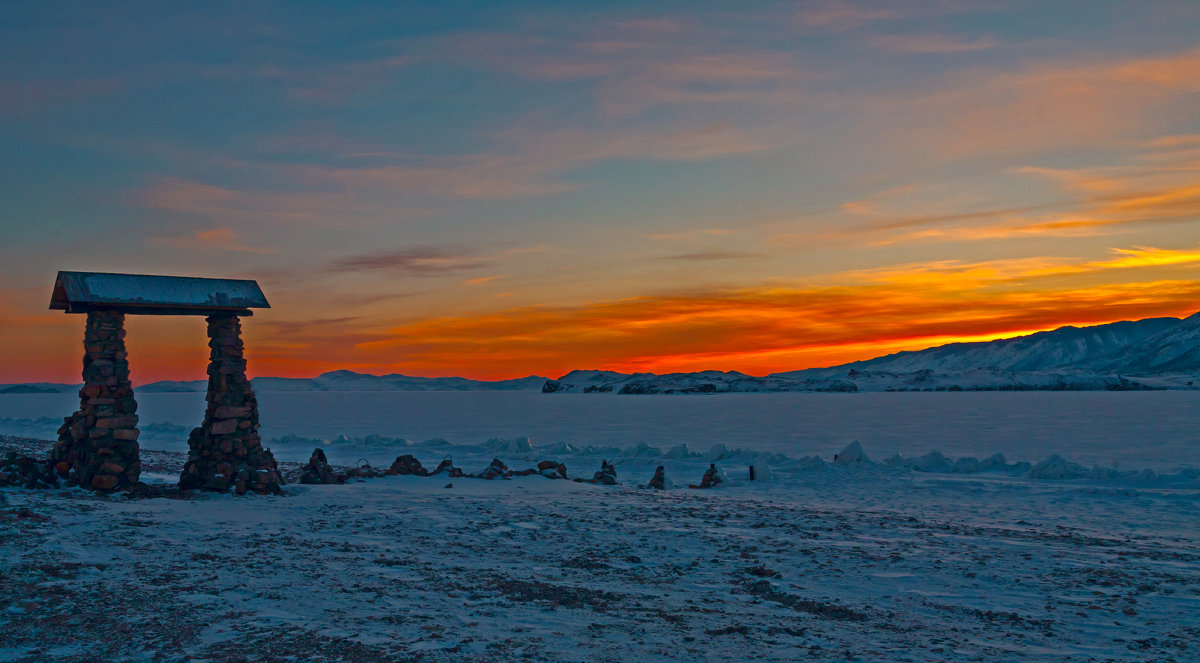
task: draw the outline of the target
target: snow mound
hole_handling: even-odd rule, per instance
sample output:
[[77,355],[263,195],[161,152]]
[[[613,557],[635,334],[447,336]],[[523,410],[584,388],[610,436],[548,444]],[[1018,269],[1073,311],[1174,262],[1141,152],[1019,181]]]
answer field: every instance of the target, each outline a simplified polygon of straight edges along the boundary
[[526,455],[534,452],[534,448],[529,437],[518,437],[513,439],[501,438],[492,438],[483,446],[494,453],[508,455]]
[[769,464],[765,462],[756,462],[751,465],[754,481],[774,481],[779,479]]
[[868,464],[873,462],[867,455],[859,442],[855,440],[845,447],[842,452],[834,456],[834,464],[842,466],[856,466]]
[[1030,471],[1030,477],[1040,479],[1061,480],[1082,478],[1088,476],[1088,471],[1081,465],[1069,462],[1055,454],[1034,466]]
[[806,456],[796,461],[796,464],[799,469],[807,471],[822,470],[826,469],[829,465],[819,456],[814,456]]
[[650,446],[644,442],[642,442],[621,451],[624,456],[635,458],[657,458],[662,456],[662,452],[659,448]]
[[686,443],[683,443],[670,448],[667,452],[663,454],[663,458],[668,459],[684,459],[700,455],[692,451]]
[[577,454],[579,450],[574,446],[566,442],[561,442],[556,444],[546,445],[537,448],[539,451],[547,454],[556,455],[573,455]]

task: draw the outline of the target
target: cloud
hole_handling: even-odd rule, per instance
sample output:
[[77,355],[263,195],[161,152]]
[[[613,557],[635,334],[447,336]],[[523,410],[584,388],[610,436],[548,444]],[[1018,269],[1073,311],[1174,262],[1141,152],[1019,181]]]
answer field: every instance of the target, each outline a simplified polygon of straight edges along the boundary
[[429,318],[395,327],[383,338],[360,345],[359,352],[397,370],[444,372],[472,365],[479,375],[500,376],[537,372],[550,373],[586,366],[626,370],[670,371],[721,368],[765,373],[854,360],[894,351],[965,339],[995,338],[1073,324],[1095,324],[1153,316],[1190,314],[1200,307],[1200,281],[1190,277],[1200,271],[1200,249],[1135,248],[1114,250],[1109,259],[1089,260],[1049,256],[970,263],[948,260],[829,275],[820,283],[691,292],[591,302],[574,306],[513,308],[473,316]]
[[718,228],[698,228],[672,232],[651,233],[646,235],[647,238],[665,241],[675,241],[684,242],[693,241],[697,239],[706,239],[715,236],[723,236],[733,234],[734,230]]
[[1200,134],[1183,134],[1166,136],[1142,142],[1142,146],[1149,148],[1165,148],[1169,149],[1182,148],[1200,147]]
[[[1183,224],[1200,218],[1200,185],[1195,183],[1200,170],[1200,155],[1174,149],[1190,143],[1187,137],[1173,136],[1137,142],[1135,151],[1123,155],[1124,164],[1071,169],[1025,166],[1008,168],[1006,173],[1032,177],[1055,184],[1065,196],[1052,201],[1019,206],[973,209],[957,201],[963,189],[953,188],[950,201],[937,200],[935,189],[917,186],[899,187],[843,204],[825,217],[838,222],[841,228],[822,232],[782,233],[774,236],[775,243],[786,244],[817,239],[829,241],[865,240],[871,247],[911,242],[981,241],[1025,237],[1076,237],[1127,234],[1148,225]],[[964,207],[959,211],[929,212],[950,206],[951,202]],[[921,213],[905,214],[904,209],[921,209]]]
[[360,254],[339,258],[329,263],[329,270],[335,272],[377,271],[396,272],[417,276],[439,276],[457,272],[474,270],[492,266],[495,261],[492,257],[478,255],[473,252],[449,248],[427,247],[386,252]]
[[469,279],[463,281],[463,285],[479,285],[506,278],[506,275],[490,275],[487,276]]
[[255,325],[269,330],[271,336],[280,337],[303,336],[309,336],[322,330],[332,327],[339,327],[354,326],[364,319],[360,316],[344,316],[333,318],[321,318],[285,321],[281,320],[270,320],[256,321]]
[[276,249],[249,246],[239,242],[234,231],[227,227],[220,227],[207,230],[203,230],[184,236],[151,238],[149,241],[154,244],[189,250],[239,252],[257,254],[268,254],[275,253]]
[[[182,178],[156,176],[148,179],[144,186],[128,197],[131,203],[145,208],[179,213],[216,223],[253,227],[264,223],[321,227],[344,225],[358,225],[367,220],[403,218],[424,211],[408,207],[389,196],[367,197],[352,191],[311,188],[305,189],[265,189],[248,183],[239,188],[219,186]],[[243,162],[230,167],[250,169],[250,165]],[[258,174],[271,173],[272,167],[264,166]]]
[[1135,283],[1067,289],[1037,289],[978,292],[960,286],[915,291],[911,284],[755,289],[675,296],[642,297],[561,308],[528,307],[475,316],[430,319],[391,329],[388,339],[365,344],[359,349],[386,364],[424,372],[451,371],[469,365],[480,375],[520,375],[532,370],[547,373],[585,366],[627,370],[673,371],[718,368],[770,372],[859,359],[894,350],[922,348],[934,339],[945,340],[1019,333],[1071,324],[1102,323],[1120,319],[1194,312],[1200,283],[1190,280]]
[[870,38],[871,42],[885,49],[903,53],[928,54],[941,54],[960,53],[992,49],[1000,43],[994,38],[989,36],[971,37],[933,34],[914,34],[906,35],[895,34],[891,35],[878,35]]
[[1200,264],[1200,245],[1194,249],[1166,249],[1139,246],[1131,248],[1114,248],[1109,251],[1114,257],[1104,260],[1084,260],[1061,257],[1033,257],[1014,259],[1000,259],[970,263],[957,260],[944,260],[848,272],[843,277],[871,283],[879,283],[936,288],[945,286],[978,288],[997,285],[1008,285],[1028,282],[1032,279],[1048,279],[1059,277],[1093,276],[1116,270],[1193,266]]
[[119,80],[111,78],[88,79],[33,80],[29,81],[0,80],[0,116],[26,116],[42,111],[69,105],[85,99],[111,94],[124,88],[125,84]]
[[765,257],[766,254],[745,252],[719,251],[712,251],[708,252],[696,252],[664,256],[660,259],[669,260],[693,261],[702,262],[728,260],[738,260],[753,259]]
[[649,31],[629,22],[582,22],[551,32],[535,28],[513,33],[457,34],[434,44],[428,57],[458,62],[466,66],[517,76],[528,80],[557,83],[586,82],[600,109],[610,116],[625,117],[659,106],[683,107],[690,112],[706,106],[723,106],[735,111],[748,105],[763,106],[783,94],[790,97],[802,82],[821,76],[796,62],[792,52],[730,42],[728,29],[712,19],[669,22],[670,29]]
[[304,162],[228,160],[220,164],[224,170],[237,169],[249,175],[242,181],[274,183],[274,188],[244,184],[237,188],[172,177],[150,177],[145,186],[130,197],[134,203],[145,208],[178,212],[221,223],[255,224],[352,225],[425,213],[429,210],[414,205],[431,205],[447,199],[496,200],[554,195],[586,188],[586,182],[565,179],[573,170],[593,163],[617,160],[688,162],[748,154],[770,148],[768,140],[726,122],[717,122],[668,131],[644,128],[556,129],[529,125],[509,127],[492,135],[490,145],[471,155],[445,156],[379,153],[371,159],[377,165],[348,165],[341,160],[348,143],[332,137],[276,138],[264,142],[272,151],[297,149],[339,152],[322,160],[305,154]]
[[877,22],[895,18],[899,15],[894,8],[844,1],[833,1],[821,3],[810,3],[798,13],[798,19],[801,25],[829,32],[843,32]]
[[907,118],[906,142],[940,156],[956,158],[968,155],[1037,152],[1063,147],[1113,144],[1131,133],[1160,125],[1172,115],[1163,110],[1200,90],[1200,49],[1103,62],[1039,61],[1015,71],[999,71],[980,68],[959,71],[930,91],[909,90],[877,103],[890,115]]

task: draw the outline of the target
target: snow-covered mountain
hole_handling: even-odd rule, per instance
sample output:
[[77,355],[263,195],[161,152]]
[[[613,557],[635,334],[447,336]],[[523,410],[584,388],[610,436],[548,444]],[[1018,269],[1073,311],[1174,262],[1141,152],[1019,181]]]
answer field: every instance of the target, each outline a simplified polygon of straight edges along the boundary
[[1081,370],[1106,374],[1153,375],[1171,372],[1200,371],[1200,313],[1183,320],[1175,318],[1154,318],[1137,321],[1126,321],[1082,328],[1070,326],[1029,335],[987,342],[955,343],[917,351],[908,351],[827,368],[818,368],[773,374],[773,377],[798,378],[847,378],[851,372],[900,374],[929,371],[939,374],[957,374],[983,370],[1030,372]]
[[647,394],[807,391],[1084,390],[1129,390],[1197,387],[1200,383],[1200,312],[1188,318],[1155,318],[1086,327],[1069,327],[991,342],[956,343],[917,351],[908,351],[837,366],[778,373],[759,378],[736,372],[708,371],[659,375],[649,373],[625,374],[608,371],[575,371],[546,383],[543,392]]
[[658,394],[696,394],[805,391],[812,392],[852,392],[857,390],[853,383],[843,380],[766,377],[756,377],[733,371],[725,372],[712,370],[690,373],[655,374],[651,373],[625,374],[611,371],[575,370],[555,380],[546,381],[542,390],[546,393],[567,393]]
[[1158,375],[1168,373],[1190,373],[1200,370],[1200,313],[1197,313],[1153,335],[1125,348],[1115,350],[1109,354],[1087,363],[1087,367],[1097,370],[1118,371],[1125,374],[1138,375]]

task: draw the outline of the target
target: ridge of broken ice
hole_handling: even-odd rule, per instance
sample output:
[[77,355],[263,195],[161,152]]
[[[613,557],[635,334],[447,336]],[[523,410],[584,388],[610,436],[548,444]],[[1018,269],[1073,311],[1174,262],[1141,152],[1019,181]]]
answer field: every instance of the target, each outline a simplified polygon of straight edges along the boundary
[[482,444],[457,444],[438,437],[421,443],[378,435],[355,438],[341,435],[329,441],[293,435],[272,439],[269,444],[290,455],[310,452],[316,446],[335,452],[341,449],[356,454],[403,448],[417,454],[424,448],[439,455],[450,454],[478,463],[494,457],[524,462],[548,459],[570,462],[575,466],[605,459],[619,466],[648,466],[667,463],[687,472],[701,471],[709,463],[733,467],[755,467],[757,478],[778,477],[780,473],[847,472],[862,473],[881,472],[923,475],[982,475],[1056,482],[1100,483],[1147,488],[1182,489],[1200,489],[1200,468],[1185,464],[1170,472],[1159,472],[1149,469],[1124,470],[1096,465],[1089,467],[1053,454],[1036,463],[1025,461],[1011,462],[1000,452],[982,459],[972,456],[948,457],[937,449],[911,459],[898,453],[882,460],[873,458],[859,441],[852,441],[830,458],[814,455],[796,457],[715,443],[707,452],[696,451],[684,443],[665,449],[642,442],[624,447],[581,445],[566,442],[538,445],[529,437],[493,438]]

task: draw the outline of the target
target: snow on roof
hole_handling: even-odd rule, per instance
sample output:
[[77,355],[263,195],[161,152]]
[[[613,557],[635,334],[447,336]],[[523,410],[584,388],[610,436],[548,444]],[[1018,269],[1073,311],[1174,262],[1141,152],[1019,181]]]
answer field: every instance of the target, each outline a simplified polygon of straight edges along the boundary
[[96,309],[115,310],[127,313],[191,315],[205,315],[216,312],[236,312],[241,315],[251,315],[250,308],[271,308],[256,281],[172,276],[60,271],[57,276],[49,309],[77,313]]

